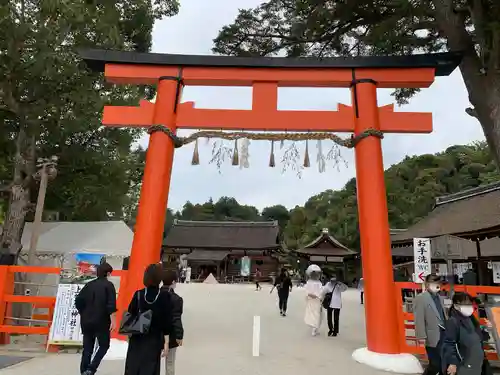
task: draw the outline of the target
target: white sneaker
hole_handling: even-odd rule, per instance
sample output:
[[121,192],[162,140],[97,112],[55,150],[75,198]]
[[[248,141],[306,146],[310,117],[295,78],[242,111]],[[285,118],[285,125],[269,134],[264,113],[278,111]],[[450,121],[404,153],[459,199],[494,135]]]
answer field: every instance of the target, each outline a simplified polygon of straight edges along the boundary
[[314,329],[313,327],[312,334],[313,337],[318,335],[318,331],[315,327]]

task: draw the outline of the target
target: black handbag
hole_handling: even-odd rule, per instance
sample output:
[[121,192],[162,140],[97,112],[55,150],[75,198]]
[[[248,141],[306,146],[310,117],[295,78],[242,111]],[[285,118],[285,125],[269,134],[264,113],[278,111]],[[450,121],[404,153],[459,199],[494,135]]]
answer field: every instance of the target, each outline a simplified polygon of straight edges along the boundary
[[332,292],[326,293],[322,302],[322,304],[323,308],[328,309],[330,306],[333,294],[338,284],[335,284],[334,288],[333,288]]
[[[147,310],[143,312],[140,311],[140,292],[138,292],[137,297],[138,311],[134,313],[125,312],[122,319],[119,331],[120,334],[127,336],[139,335],[143,335],[149,333],[153,314],[151,309]],[[150,305],[155,303],[158,297],[160,292],[159,291],[153,302],[149,302],[146,298],[147,290],[145,290],[144,297],[145,302]]]

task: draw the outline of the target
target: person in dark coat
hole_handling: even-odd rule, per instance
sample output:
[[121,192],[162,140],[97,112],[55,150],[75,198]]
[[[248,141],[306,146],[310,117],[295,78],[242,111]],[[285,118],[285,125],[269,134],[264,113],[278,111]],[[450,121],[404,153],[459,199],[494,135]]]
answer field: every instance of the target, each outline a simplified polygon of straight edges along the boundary
[[477,320],[473,315],[474,311],[473,300],[467,293],[455,293],[453,297],[453,303],[449,313],[449,318],[446,322],[442,356],[443,366],[443,372],[452,375],[476,375],[487,374],[489,369],[489,364],[486,359],[483,347],[484,342],[489,340],[489,334],[484,330],[482,330]]
[[173,308],[170,293],[161,293],[160,286],[163,271],[160,264],[151,264],[146,268],[143,281],[145,288],[135,292],[128,308],[129,314],[137,314],[151,310],[152,314],[151,322],[149,332],[145,334],[132,335],[129,339],[127,354],[125,364],[125,375],[160,375],[161,365],[161,357],[168,356],[170,336],[172,332],[172,318]]
[[174,292],[177,282],[177,273],[173,271],[165,271],[163,274],[163,283],[162,292],[170,294],[172,305],[172,333],[170,334],[169,347],[169,351],[165,361],[166,375],[175,375],[175,366],[176,352],[178,347],[183,345],[184,330],[182,321],[183,305],[183,298]]
[[[108,279],[114,269],[107,263],[102,263],[97,268],[97,279],[91,281],[86,284],[75,298],[75,306],[80,315],[80,320],[83,337],[83,345],[82,356],[80,366],[80,373],[83,375],[91,375],[95,374],[102,360],[106,354],[110,346],[110,331],[114,329],[115,325],[116,299],[116,291],[114,285]],[[92,357],[96,340],[98,343],[98,349],[93,359]]]
[[289,294],[292,289],[292,282],[286,269],[283,268],[280,274],[276,280],[274,285],[277,290],[279,299],[279,303],[280,315],[284,317],[286,316],[288,303]]
[[261,269],[257,268],[256,267],[255,278],[256,291],[258,291],[262,290],[262,288],[260,284],[262,275]]

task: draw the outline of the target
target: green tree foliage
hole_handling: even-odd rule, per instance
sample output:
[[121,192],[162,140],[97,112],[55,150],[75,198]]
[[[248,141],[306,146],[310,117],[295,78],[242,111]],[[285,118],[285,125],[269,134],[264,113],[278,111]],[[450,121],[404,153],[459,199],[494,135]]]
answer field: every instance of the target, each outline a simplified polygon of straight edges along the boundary
[[[486,142],[465,146],[453,146],[442,152],[433,155],[429,154],[409,157],[387,169],[385,173],[387,192],[389,224],[391,228],[406,228],[427,215],[432,209],[437,197],[500,180],[500,176]],[[255,207],[241,206],[232,198],[225,197],[214,204],[211,200],[203,204],[194,205],[188,202],[181,211],[172,215],[187,220],[279,220],[285,242],[288,248],[299,248],[318,237],[323,228],[327,228],[343,244],[353,249],[359,249],[359,238],[356,187],[356,180],[352,179],[339,191],[328,190],[309,198],[304,206],[297,206],[289,211],[283,206],[265,207],[260,215]],[[215,212],[224,212],[230,214],[220,215]],[[214,210],[217,205],[220,211]]]
[[[381,55],[404,55],[426,52],[459,51],[465,54],[460,68],[472,107],[465,111],[479,120],[493,155],[500,166],[500,2],[496,0],[269,0],[254,9],[241,9],[233,24],[223,27],[215,41],[213,52],[224,55],[253,56],[285,55],[290,57],[303,56],[329,57],[338,56]],[[396,90],[395,95],[398,102],[405,103],[417,90]]]
[[178,0],[135,0],[106,2],[91,0],[7,0],[0,8],[0,72],[0,180],[9,202],[1,244],[12,252],[17,251],[26,215],[32,207],[30,203],[36,195],[36,185],[32,178],[37,157],[49,157],[54,154],[59,157],[58,176],[50,185],[47,197],[46,209],[60,212],[60,219],[75,220],[105,220],[111,217],[124,217],[124,210],[133,211],[133,199],[138,194],[130,193],[140,181],[144,154],[142,150],[130,151],[133,143],[141,134],[136,130],[102,128],[100,122],[103,106],[107,102],[119,105],[136,104],[141,98],[153,96],[154,91],[147,87],[123,86],[115,87],[105,83],[102,74],[91,73],[80,60],[77,53],[78,48],[120,49],[147,52],[151,46],[151,36],[154,20],[173,15],[178,12]]

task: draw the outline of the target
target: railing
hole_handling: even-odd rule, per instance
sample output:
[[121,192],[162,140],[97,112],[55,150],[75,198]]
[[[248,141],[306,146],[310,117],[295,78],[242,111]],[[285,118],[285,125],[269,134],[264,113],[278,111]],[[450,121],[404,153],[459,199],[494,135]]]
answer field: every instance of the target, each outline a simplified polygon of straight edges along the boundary
[[[49,335],[56,300],[55,296],[14,295],[15,273],[57,274],[58,276],[62,268],[54,267],[11,266],[0,266],[0,344],[7,344],[11,334],[37,335]],[[12,318],[12,303],[28,303],[32,305],[32,311],[40,309],[48,309],[47,313],[41,314],[32,314],[31,319],[23,318]],[[117,276],[121,277],[120,285],[124,285],[124,277],[127,271],[119,270],[113,272],[112,276]],[[119,311],[123,311],[126,302],[122,300],[121,295],[119,293],[117,303]],[[14,325],[8,321],[29,321],[30,325]],[[40,287],[47,286],[40,283]],[[116,338],[116,332],[112,334]],[[36,326],[31,325],[36,323]]]
[[[401,352],[425,356],[425,347],[416,339],[415,334],[414,313],[405,311],[402,295],[403,290],[410,291],[414,293],[420,293],[423,285],[410,282],[395,282],[396,294],[396,301],[398,308],[398,320],[400,336],[400,346]],[[454,290],[458,292],[465,292],[476,298],[478,294],[496,294],[500,295],[500,287],[484,286],[455,285]],[[487,343],[485,346],[485,352],[489,360],[498,360],[499,358],[494,345]],[[480,323],[485,325],[485,319],[480,318]],[[449,286],[445,285],[442,290],[449,290]]]

